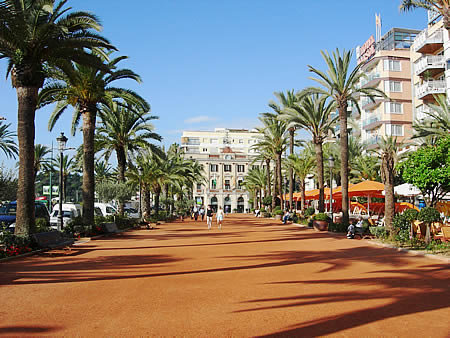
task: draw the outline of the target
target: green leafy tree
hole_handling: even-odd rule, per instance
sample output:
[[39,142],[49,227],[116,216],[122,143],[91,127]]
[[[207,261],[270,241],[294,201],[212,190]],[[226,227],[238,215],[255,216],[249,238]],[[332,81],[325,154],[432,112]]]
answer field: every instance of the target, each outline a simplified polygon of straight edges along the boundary
[[130,185],[126,183],[108,182],[101,182],[96,187],[96,191],[99,197],[102,202],[109,202],[115,200],[122,202],[129,200],[134,193],[134,188]]
[[412,184],[420,190],[425,198],[427,206],[432,207],[447,194],[450,192],[450,135],[438,141],[437,145],[430,145],[422,147],[413,152],[409,153],[406,160],[400,162],[397,166],[405,182]]
[[358,102],[358,96],[361,94],[372,100],[376,97],[386,97],[383,91],[373,87],[361,87],[359,82],[367,76],[359,69],[364,65],[361,63],[352,69],[351,64],[353,52],[343,50],[342,55],[338,49],[330,55],[328,52],[320,52],[328,67],[326,73],[319,70],[309,65],[308,67],[310,72],[318,76],[310,78],[318,83],[323,87],[310,87],[303,90],[301,95],[307,95],[311,93],[317,93],[329,96],[335,104],[339,112],[340,138],[341,183],[342,189],[342,201],[343,223],[348,224],[349,219],[348,178],[349,180],[348,169],[349,165],[348,150],[348,130],[347,125],[348,103],[351,102],[360,113],[360,108]]
[[74,110],[72,122],[72,134],[74,134],[82,118],[83,146],[83,184],[82,188],[83,198],[83,220],[85,224],[94,224],[94,202],[95,180],[94,174],[95,156],[95,146],[94,137],[97,114],[102,107],[111,107],[120,103],[114,100],[123,101],[147,112],[150,108],[147,102],[132,90],[112,86],[114,82],[121,79],[130,79],[140,83],[140,76],[128,69],[117,69],[117,64],[128,57],[123,56],[110,60],[107,55],[100,53],[93,53],[102,59],[103,63],[101,68],[88,66],[77,63],[66,63],[63,67],[63,71],[56,72],[53,76],[57,81],[49,83],[40,93],[40,104],[44,105],[56,102],[56,107],[49,120],[49,130],[52,130],[56,122],[69,106],[73,106]]
[[98,47],[112,48],[108,41],[94,31],[100,31],[101,27],[96,16],[87,12],[76,12],[64,7],[67,1],[39,0],[1,0],[0,5],[0,58],[8,60],[7,73],[11,75],[12,86],[16,89],[18,102],[18,126],[17,131],[19,147],[19,183],[17,199],[18,204],[15,234],[26,236],[35,223],[35,212],[34,201],[35,197],[34,152],[35,126],[35,113],[38,106],[38,91],[44,84],[45,80],[52,77],[52,71],[70,61],[75,61],[81,64],[100,65],[99,59],[86,51]]
[[16,174],[11,168],[9,170],[2,166],[0,166],[0,201],[11,201],[16,199],[17,193],[18,182]]
[[301,212],[303,212],[305,208],[305,194],[306,190],[305,185],[305,181],[308,176],[312,171],[316,165],[314,156],[311,152],[304,148],[299,154],[289,155],[287,163],[293,169],[298,180],[300,184],[299,183],[301,194]]

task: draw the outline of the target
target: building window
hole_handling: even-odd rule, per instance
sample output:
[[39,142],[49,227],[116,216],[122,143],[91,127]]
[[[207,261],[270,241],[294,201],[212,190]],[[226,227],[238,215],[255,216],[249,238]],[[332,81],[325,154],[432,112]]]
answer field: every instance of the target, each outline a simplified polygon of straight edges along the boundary
[[242,189],[243,187],[243,180],[238,180],[238,189]]
[[386,133],[389,137],[389,135],[394,136],[404,136],[403,131],[403,125],[393,124],[387,124],[386,127]]
[[226,190],[230,190],[231,188],[230,184],[230,180],[225,180],[225,188]]
[[217,144],[218,143],[218,139],[211,139],[211,143],[213,144]]
[[201,190],[202,188],[202,184],[201,183],[197,183],[197,190]]
[[245,168],[245,166],[243,165],[237,165],[237,172],[241,173],[244,172]]
[[224,171],[227,172],[231,172],[231,165],[224,165]]
[[244,140],[243,139],[239,139],[239,144],[243,144],[244,142]]
[[384,81],[384,91],[387,92],[401,92],[402,90],[401,82],[399,81]]
[[384,70],[387,71],[401,71],[401,64],[399,60],[384,60]]
[[204,152],[208,152],[208,148],[203,148],[202,151]]
[[215,178],[211,180],[211,189],[216,189],[217,185],[217,181]]
[[385,102],[385,112],[389,114],[402,114],[403,112],[401,103],[393,102]]
[[216,164],[211,164],[210,167],[210,171],[213,172],[218,172],[218,165]]

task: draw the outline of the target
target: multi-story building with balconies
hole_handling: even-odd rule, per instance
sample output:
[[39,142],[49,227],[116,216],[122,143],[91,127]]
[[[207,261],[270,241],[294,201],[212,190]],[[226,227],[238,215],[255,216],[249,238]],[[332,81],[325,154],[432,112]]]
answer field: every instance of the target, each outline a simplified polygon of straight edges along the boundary
[[380,138],[391,135],[397,137],[400,142],[412,136],[413,104],[411,77],[411,62],[410,47],[415,37],[421,31],[408,29],[392,28],[377,42],[371,37],[363,46],[357,49],[358,63],[364,63],[360,69],[366,75],[360,83],[360,87],[374,87],[384,91],[387,97],[380,97],[373,100],[361,94],[359,100],[359,105],[361,109],[361,115],[352,108],[352,114],[360,128],[362,141],[367,143],[369,148],[376,148]]
[[184,149],[185,157],[197,160],[203,166],[204,172],[204,183],[200,178],[193,188],[193,193],[196,204],[211,205],[216,211],[219,205],[227,212],[246,212],[249,208],[249,194],[243,185],[244,179],[248,172],[253,166],[257,166],[257,163],[252,164],[254,159],[258,154],[258,150],[251,147],[258,142],[259,133],[255,131],[251,131],[244,129],[235,129],[217,128],[213,131],[184,131],[181,138],[181,147]]
[[431,109],[426,105],[435,103],[434,95],[441,94],[450,95],[450,71],[449,67],[450,57],[450,40],[447,31],[443,26],[443,21],[437,13],[432,12],[428,12],[428,27],[418,34],[411,49],[411,55],[414,65],[413,81],[414,83],[413,91],[414,99],[414,119],[420,120],[427,116],[425,112]]

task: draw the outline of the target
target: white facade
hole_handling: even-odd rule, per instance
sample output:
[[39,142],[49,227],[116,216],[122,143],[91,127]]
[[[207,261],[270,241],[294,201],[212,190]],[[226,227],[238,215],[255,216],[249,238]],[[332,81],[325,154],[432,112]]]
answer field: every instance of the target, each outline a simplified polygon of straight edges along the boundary
[[215,209],[220,205],[227,212],[247,212],[250,207],[248,202],[250,197],[249,194],[242,185],[245,177],[252,166],[258,166],[258,164],[250,164],[258,153],[257,149],[252,148],[258,141],[259,133],[243,129],[233,129],[217,128],[213,131],[184,131],[181,138],[181,147],[185,152],[185,158],[189,158],[197,160],[204,168],[204,182],[199,181],[193,188],[193,196],[197,203],[205,206],[210,205]]

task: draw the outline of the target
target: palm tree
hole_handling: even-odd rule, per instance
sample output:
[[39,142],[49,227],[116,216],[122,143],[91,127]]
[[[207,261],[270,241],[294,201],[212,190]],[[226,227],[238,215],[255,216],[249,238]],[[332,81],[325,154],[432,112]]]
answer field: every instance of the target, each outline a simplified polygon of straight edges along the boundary
[[107,162],[103,161],[96,161],[95,166],[95,183],[97,184],[103,182],[107,182],[111,181],[113,176],[112,172],[112,168]]
[[34,158],[34,177],[36,178],[37,175],[39,171],[44,170],[52,170],[52,165],[50,161],[46,156],[52,152],[52,150],[44,145],[37,144],[35,145]]
[[394,180],[396,172],[395,169],[398,159],[398,153],[401,145],[397,143],[397,137],[387,136],[380,139],[377,150],[375,150],[381,160],[381,165],[380,170],[383,183],[385,187],[385,226],[389,229],[391,229],[395,210],[394,187]]
[[[272,196],[271,185],[272,180],[271,179],[271,160],[272,162],[274,156],[272,154],[270,149],[260,147],[259,143],[256,144],[252,145],[253,150],[254,149],[258,149],[258,154],[251,163],[261,162],[262,166],[264,163],[267,170],[266,171],[266,188],[264,192],[264,196],[266,197],[268,196]],[[276,202],[275,201],[275,197],[272,197],[272,203]],[[274,190],[273,196],[275,195],[275,191]]]
[[256,129],[263,135],[259,137],[257,145],[258,148],[263,149],[274,156],[276,161],[276,165],[274,179],[274,193],[272,203],[272,208],[275,208],[275,200],[278,193],[280,195],[281,208],[284,208],[282,188],[282,176],[281,169],[282,155],[286,148],[288,141],[286,123],[277,119],[275,115],[271,114],[265,114],[259,118],[264,127]]
[[[283,92],[275,92],[274,94],[282,105],[282,109],[279,105],[272,101],[269,104],[270,107],[280,115],[285,109],[290,108],[297,102],[297,98],[293,90],[288,90],[285,95]],[[289,199],[290,203],[289,207],[292,208],[294,186],[293,169],[289,167]],[[291,127],[288,129],[289,133],[289,152],[291,156],[294,153],[295,137],[295,127]]]
[[348,143],[347,120],[347,111],[348,103],[351,102],[360,112],[360,109],[357,98],[357,94],[363,94],[373,101],[375,97],[386,97],[383,91],[372,87],[360,87],[359,84],[361,79],[366,77],[360,70],[362,63],[361,63],[351,70],[350,67],[353,53],[349,51],[344,50],[341,56],[339,49],[338,49],[330,55],[327,51],[321,53],[328,67],[327,72],[325,73],[309,65],[308,64],[309,71],[317,75],[318,79],[313,77],[311,79],[319,83],[323,88],[317,87],[310,87],[304,90],[300,96],[315,93],[326,95],[330,97],[335,104],[339,112],[340,132],[340,148],[341,170],[342,201],[343,223],[347,225],[349,220],[348,177]]
[[[63,153],[62,160],[62,173],[60,172],[58,173],[63,176],[62,177],[62,185],[60,193],[60,198],[62,198],[62,202],[66,200],[67,185],[67,182],[69,175],[73,170],[75,165],[75,161],[74,157],[69,157],[69,155],[64,155]],[[54,170],[55,171],[60,171],[61,160],[60,154],[59,153],[55,159],[54,158],[52,163]]]
[[64,72],[55,72],[54,77],[59,81],[50,83],[40,93],[40,105],[58,102],[49,120],[49,130],[52,130],[56,122],[69,105],[73,106],[74,110],[72,122],[72,134],[74,134],[81,118],[83,119],[83,182],[82,186],[83,204],[83,221],[87,224],[93,224],[94,218],[94,195],[95,189],[94,166],[95,155],[94,137],[97,113],[104,107],[112,107],[121,102],[114,102],[115,98],[123,100],[140,111],[149,111],[149,104],[136,93],[130,90],[111,86],[114,81],[121,79],[131,79],[139,83],[142,79],[135,73],[128,69],[117,69],[117,64],[128,57],[123,56],[110,60],[107,55],[99,53],[104,63],[102,68],[95,68],[74,63],[68,63],[63,66]]
[[327,137],[329,131],[332,131],[337,118],[332,118],[331,115],[335,108],[334,103],[330,101],[327,103],[327,96],[315,94],[304,96],[303,95],[301,101],[295,104],[290,108],[286,109],[279,118],[287,123],[288,128],[294,127],[306,129],[311,135],[316,157],[317,175],[319,186],[319,212],[324,212],[324,180],[323,151],[322,147],[324,139]]
[[450,29],[450,2],[447,0],[401,0],[400,11],[407,11],[418,8],[421,8],[439,13],[443,18],[444,27],[448,32]]
[[365,180],[379,181],[379,170],[380,170],[379,166],[378,159],[372,156],[366,155],[360,155],[353,160],[351,169],[350,173],[352,177],[350,180],[353,183],[358,183]]
[[100,31],[101,27],[96,16],[87,12],[69,12],[70,8],[63,9],[67,1],[63,0],[57,3],[53,0],[42,1],[30,0],[1,0],[0,5],[0,59],[8,59],[7,74],[11,74],[12,86],[16,89],[18,101],[18,127],[17,131],[19,146],[19,172],[17,202],[17,214],[15,231],[16,235],[28,235],[30,225],[32,228],[35,222],[34,207],[35,190],[34,169],[35,112],[38,106],[38,93],[47,78],[51,77],[51,70],[69,61],[75,61],[81,64],[90,64],[96,66],[100,64],[98,58],[85,51],[98,47],[113,48],[106,39],[97,34],[92,30]]
[[15,133],[9,131],[8,128],[9,128],[11,124],[3,124],[3,122],[0,122],[0,148],[6,156],[6,157],[11,158],[15,158],[15,157],[18,153],[18,148],[16,143],[13,138],[16,137]]
[[[258,200],[259,202],[259,207],[262,208],[262,190],[265,190],[266,184],[266,179],[267,173],[265,168],[258,167],[249,171],[244,180],[244,184],[249,191],[256,190],[255,199],[255,206],[258,206]],[[259,199],[258,197],[259,194]]]
[[424,113],[428,116],[421,121],[414,121],[413,126],[415,133],[412,139],[422,139],[428,144],[434,144],[441,138],[447,136],[450,132],[450,106],[445,95],[435,95],[434,97],[438,105],[432,104],[427,106],[432,110]]
[[304,149],[298,154],[293,154],[288,157],[287,165],[292,168],[300,184],[301,198],[301,212],[303,213],[305,206],[305,181],[308,175],[310,175],[316,164],[314,157],[312,153],[306,149]]
[[[104,106],[99,112],[99,116],[102,122],[101,126],[97,128],[96,140],[96,149],[100,149],[105,152],[103,153],[107,162],[113,150],[117,157],[118,179],[119,183],[125,183],[125,172],[129,155],[137,150],[144,148],[152,148],[152,151],[156,151],[156,146],[149,142],[150,139],[161,141],[161,136],[154,132],[154,126],[149,121],[158,118],[143,111],[137,112],[132,107],[115,104],[111,107]],[[124,208],[123,203],[119,203],[119,213],[123,216]]]

